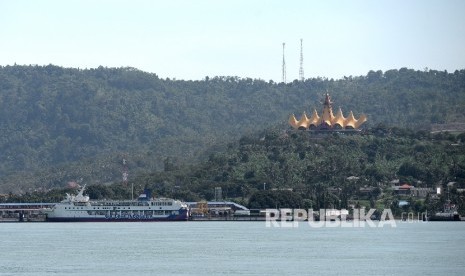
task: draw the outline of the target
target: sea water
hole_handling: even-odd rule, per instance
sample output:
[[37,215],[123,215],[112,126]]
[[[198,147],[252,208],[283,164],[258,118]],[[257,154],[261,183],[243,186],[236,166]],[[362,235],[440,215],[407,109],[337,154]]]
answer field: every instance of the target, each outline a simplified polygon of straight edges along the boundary
[[266,227],[265,222],[214,222],[72,223],[0,223],[0,275],[410,275],[465,275],[465,222],[403,222],[397,221],[395,227],[388,225],[379,228],[367,227],[312,227],[301,221],[298,226],[289,228]]

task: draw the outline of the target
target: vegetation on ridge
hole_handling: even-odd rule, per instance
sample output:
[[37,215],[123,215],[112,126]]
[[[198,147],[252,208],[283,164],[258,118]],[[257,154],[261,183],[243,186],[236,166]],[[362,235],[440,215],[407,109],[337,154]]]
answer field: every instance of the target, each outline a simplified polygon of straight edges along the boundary
[[[285,129],[290,112],[299,115],[304,111],[311,112],[314,107],[320,110],[323,93],[329,91],[336,106],[341,106],[346,115],[351,109],[357,117],[364,112],[368,117],[367,127],[381,123],[408,128],[427,128],[433,123],[462,122],[465,117],[463,110],[465,103],[465,69],[451,73],[433,70],[416,71],[405,68],[383,72],[370,71],[366,76],[349,77],[339,80],[315,78],[285,84],[233,77],[208,77],[201,81],[189,81],[161,79],[154,74],[146,73],[133,68],[100,68],[84,70],[50,66],[0,66],[0,149],[3,158],[0,164],[0,192],[22,192],[64,186],[69,180],[84,183],[110,183],[121,178],[123,158],[127,159],[131,181],[141,174],[159,171],[174,160],[182,165],[205,158],[227,143],[239,138],[243,135],[278,125]],[[250,175],[249,179],[255,179],[257,175]]]
[[[205,162],[189,166],[178,164],[172,160],[166,164],[165,171],[138,176],[131,182],[135,188],[136,194],[146,188],[152,189],[155,195],[179,198],[187,201],[214,200],[214,187],[221,187],[224,198],[241,203],[252,208],[347,208],[351,205],[391,208],[398,213],[403,211],[432,212],[441,208],[446,198],[444,193],[440,198],[435,198],[436,187],[442,187],[444,191],[450,189],[450,199],[458,206],[460,211],[465,215],[465,193],[461,192],[465,187],[465,133],[458,135],[446,133],[431,134],[425,131],[414,131],[397,128],[388,128],[380,125],[365,132],[361,135],[328,134],[320,135],[303,131],[295,131],[269,130],[243,137],[235,143],[230,143],[225,151],[212,153]],[[109,186],[90,186],[89,195],[94,199],[127,197],[129,189],[120,182]],[[399,196],[394,193],[393,186],[406,183],[419,188],[430,188],[426,197]],[[402,199],[410,203],[404,210],[398,204]]]

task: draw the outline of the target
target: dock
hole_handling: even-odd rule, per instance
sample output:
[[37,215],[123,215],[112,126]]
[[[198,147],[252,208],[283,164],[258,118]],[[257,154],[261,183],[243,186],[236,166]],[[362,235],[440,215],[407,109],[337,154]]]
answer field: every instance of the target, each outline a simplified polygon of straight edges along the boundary
[[0,222],[45,222],[45,215],[41,213],[41,209],[45,208],[49,208],[53,207],[56,203],[0,203]]
[[265,221],[265,216],[206,216],[202,217],[198,216],[193,216],[188,219],[191,221],[245,221],[243,222],[250,221]]

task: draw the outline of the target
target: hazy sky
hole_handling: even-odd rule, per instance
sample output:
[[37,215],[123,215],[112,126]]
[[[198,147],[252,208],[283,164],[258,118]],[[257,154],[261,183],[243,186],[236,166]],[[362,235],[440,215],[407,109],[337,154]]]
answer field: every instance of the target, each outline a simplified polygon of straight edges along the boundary
[[364,75],[370,70],[387,70],[405,67],[420,70],[426,68],[453,71],[465,68],[465,1],[437,0],[317,1],[200,0],[185,1],[177,0],[156,1],[132,0],[125,1],[109,0],[44,0],[38,1],[0,0],[0,65],[27,64],[53,64],[66,67],[93,68],[100,66],[115,67],[128,66],[155,73],[162,78],[191,79],[202,79],[206,76],[236,76],[281,81],[282,53],[282,43],[286,42],[287,81],[299,78],[300,39],[303,38],[304,65],[305,77],[320,77],[337,78]]

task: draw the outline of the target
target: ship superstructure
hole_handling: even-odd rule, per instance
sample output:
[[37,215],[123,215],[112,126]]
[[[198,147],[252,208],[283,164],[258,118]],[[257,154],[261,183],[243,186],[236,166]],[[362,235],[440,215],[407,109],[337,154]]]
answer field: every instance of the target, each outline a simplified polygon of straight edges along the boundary
[[137,200],[124,200],[120,201],[114,200],[107,200],[91,201],[88,196],[84,195],[85,184],[77,195],[66,194],[66,198],[52,207],[41,210],[45,213],[47,221],[56,222],[101,221],[184,221],[189,219],[189,209],[187,204],[178,200],[166,198],[159,198],[153,199],[148,191],[140,195]]

